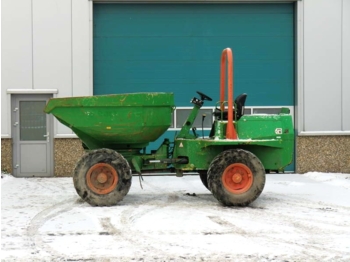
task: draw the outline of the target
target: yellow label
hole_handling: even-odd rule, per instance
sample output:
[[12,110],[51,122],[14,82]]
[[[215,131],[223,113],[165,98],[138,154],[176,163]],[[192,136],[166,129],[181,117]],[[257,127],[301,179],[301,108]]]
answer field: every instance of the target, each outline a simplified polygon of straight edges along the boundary
[[107,126],[106,129],[109,130],[112,128],[109,126]]

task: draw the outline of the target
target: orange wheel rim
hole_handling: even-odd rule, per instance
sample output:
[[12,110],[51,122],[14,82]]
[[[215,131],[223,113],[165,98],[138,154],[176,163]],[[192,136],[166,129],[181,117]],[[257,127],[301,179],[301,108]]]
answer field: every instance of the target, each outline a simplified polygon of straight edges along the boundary
[[98,194],[107,194],[111,192],[115,189],[118,182],[118,174],[116,170],[110,165],[106,163],[99,163],[94,165],[88,170],[86,177],[87,185],[87,186],[94,192]]
[[239,163],[234,163],[236,164],[232,164],[225,169],[222,177],[222,181],[225,188],[226,189],[230,192],[236,194],[240,194],[245,192],[249,190],[251,187],[253,183],[254,178],[252,173],[249,167],[243,164]]

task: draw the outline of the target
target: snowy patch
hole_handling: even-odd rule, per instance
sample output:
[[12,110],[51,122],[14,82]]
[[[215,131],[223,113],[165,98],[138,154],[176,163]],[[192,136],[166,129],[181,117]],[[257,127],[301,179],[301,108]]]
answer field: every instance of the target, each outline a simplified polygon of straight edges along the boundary
[[259,198],[246,208],[230,208],[221,206],[206,188],[202,184],[198,176],[188,176],[181,178],[173,176],[144,176],[143,189],[140,188],[137,177],[133,178],[133,184],[128,195],[115,207],[93,207],[84,202],[77,196],[71,178],[15,178],[10,175],[3,175],[1,186],[1,261],[170,261],[321,261],[350,261],[350,191],[348,186],[344,186],[349,180],[350,174],[308,173],[304,175],[294,174],[268,174],[264,191]]
[[350,189],[350,174],[340,173],[323,173],[313,172],[309,172],[302,175],[305,176],[316,181],[322,182],[326,184],[343,187],[349,189]]

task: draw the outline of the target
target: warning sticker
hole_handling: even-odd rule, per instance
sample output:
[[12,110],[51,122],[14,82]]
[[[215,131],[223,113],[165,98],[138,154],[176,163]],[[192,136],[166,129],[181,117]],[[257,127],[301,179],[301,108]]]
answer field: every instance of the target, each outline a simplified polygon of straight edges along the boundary
[[276,128],[275,130],[275,134],[282,134],[282,128]]

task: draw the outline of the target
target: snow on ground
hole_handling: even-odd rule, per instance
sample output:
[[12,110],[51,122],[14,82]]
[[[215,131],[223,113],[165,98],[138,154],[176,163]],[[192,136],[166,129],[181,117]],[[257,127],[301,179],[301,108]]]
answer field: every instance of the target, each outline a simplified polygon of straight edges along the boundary
[[1,261],[350,261],[350,174],[307,173],[303,175],[293,174],[268,174],[265,189],[259,198],[248,207],[242,208],[229,208],[221,206],[195,175],[181,178],[170,176],[145,176],[142,190],[137,177],[133,177],[133,184],[129,193],[117,207],[91,207],[77,196],[71,178],[16,178],[4,174],[1,183]]

